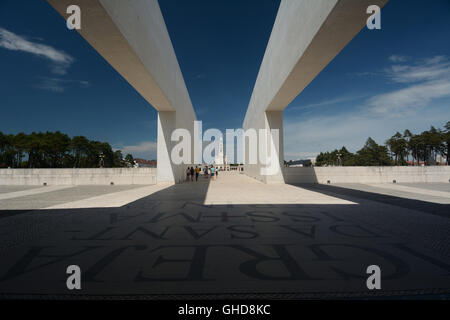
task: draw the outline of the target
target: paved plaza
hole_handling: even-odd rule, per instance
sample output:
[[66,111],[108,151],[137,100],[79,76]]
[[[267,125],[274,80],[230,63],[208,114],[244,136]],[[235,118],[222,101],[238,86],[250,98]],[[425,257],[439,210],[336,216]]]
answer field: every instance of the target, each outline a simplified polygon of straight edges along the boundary
[[[71,295],[104,296],[182,297],[199,295],[243,297],[265,296],[282,297],[320,297],[385,295],[448,294],[450,290],[450,235],[449,184],[381,185],[294,185],[264,184],[239,173],[221,173],[215,182],[200,176],[199,181],[173,185],[129,186],[21,187],[0,187],[0,294],[4,296],[38,295],[46,297]],[[66,286],[66,267],[73,264],[80,266],[82,273],[82,290],[70,292]],[[376,264],[382,268],[382,287],[381,291],[369,291],[366,286],[366,267]]]

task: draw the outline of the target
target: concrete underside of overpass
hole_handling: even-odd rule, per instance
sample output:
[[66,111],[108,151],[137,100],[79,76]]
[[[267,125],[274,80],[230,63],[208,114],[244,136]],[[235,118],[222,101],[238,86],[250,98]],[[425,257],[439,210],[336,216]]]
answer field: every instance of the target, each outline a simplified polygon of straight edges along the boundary
[[[268,147],[263,159],[256,164],[246,164],[245,169],[246,174],[263,182],[270,183],[282,183],[286,181],[282,169],[284,161],[283,134],[283,116],[282,112],[339,53],[360,31],[366,25],[367,19],[366,8],[371,5],[378,5],[381,9],[389,0],[323,0],[311,1],[281,1],[280,6],[258,75],[243,124],[243,129],[263,129],[268,131],[263,141]],[[277,168],[276,173],[268,175],[263,173],[266,162]],[[273,134],[271,130],[277,130],[278,134]],[[246,153],[249,148],[246,140]],[[245,163],[249,163],[247,154]]]
[[[366,8],[370,5],[384,6],[389,0],[308,0],[290,1],[282,0],[279,9],[243,124],[243,129],[267,129],[269,134],[261,138],[268,147],[257,164],[251,165],[247,164],[245,168],[246,174],[263,182],[286,182],[281,167],[284,159],[283,136],[283,119],[282,110],[299,94],[353,38],[365,25],[367,18]],[[183,179],[185,167],[195,161],[176,166],[170,157],[174,144],[171,140],[172,131],[180,128],[187,129],[191,136],[191,155],[194,155],[194,123],[196,116],[162,15],[157,0],[134,0],[131,6],[127,1],[113,0],[47,0],[63,17],[67,17],[66,9],[69,4],[79,5],[83,13],[83,26],[79,32],[94,49],[124,77],[149,104],[158,110],[158,164],[157,181],[162,183],[179,182]],[[276,171],[267,174],[262,173],[263,165],[271,162]],[[279,131],[277,137],[271,133],[272,128]],[[247,145],[246,152],[250,149]]]
[[171,135],[174,129],[179,128],[185,129],[192,133],[196,116],[157,0],[134,0],[131,5],[129,1],[115,0],[47,0],[64,19],[68,17],[66,10],[69,5],[78,5],[82,13],[82,28],[78,30],[81,36],[158,112],[157,160],[158,164],[157,180],[161,183],[178,182],[183,178],[186,165],[176,165],[171,161],[170,154],[173,146]]

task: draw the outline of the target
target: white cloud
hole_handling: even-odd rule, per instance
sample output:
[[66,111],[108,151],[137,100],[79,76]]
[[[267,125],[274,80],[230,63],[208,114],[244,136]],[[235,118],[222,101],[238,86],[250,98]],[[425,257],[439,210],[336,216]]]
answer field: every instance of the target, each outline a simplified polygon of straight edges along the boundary
[[301,117],[284,119],[284,152],[286,160],[312,157],[323,151],[329,151],[346,146],[350,151],[354,152],[360,149],[368,138],[371,137],[377,141],[377,143],[384,144],[387,139],[397,131],[403,132],[406,129],[410,129],[414,133],[419,133],[425,130],[428,130],[431,125],[438,127],[442,127],[446,122],[450,120],[450,108],[445,108],[445,105],[438,105],[425,109],[420,109],[413,113],[397,118],[390,117],[385,115],[375,116],[369,113],[360,112],[355,114],[351,111],[336,115],[325,115],[307,119]]
[[[285,119],[284,129],[285,145],[285,159],[309,158],[316,155],[322,151],[328,151],[345,146],[350,150],[354,152],[361,148],[368,137],[372,137],[379,143],[384,144],[386,139],[393,135],[397,131],[409,129],[413,132],[420,132],[428,129],[431,125],[442,127],[450,118],[450,109],[447,105],[450,101],[450,62],[448,57],[442,56],[438,56],[408,64],[397,64],[405,60],[398,58],[388,59],[391,61],[395,60],[396,64],[392,65],[381,74],[388,80],[401,87],[397,89],[370,97],[358,108],[342,113],[331,115],[325,113],[311,118],[297,117],[290,117]],[[345,102],[345,96],[328,100],[337,105],[336,101]],[[324,105],[325,102],[319,102],[316,106]]]
[[135,145],[130,145],[126,146],[126,145],[119,147],[115,148],[115,150],[121,150],[123,155],[125,156],[127,154],[131,154],[135,157],[143,157],[149,159],[154,159],[156,158],[157,146],[157,142],[153,141],[144,141],[139,144]]
[[399,55],[392,55],[387,59],[390,61],[395,63],[400,62],[406,62],[408,60],[407,57]]
[[39,82],[37,82],[34,86],[34,87],[39,89],[46,90],[54,92],[64,92],[69,85],[71,85],[75,84],[83,88],[85,88],[89,87],[90,83],[88,81],[80,80],[70,80],[54,78],[44,77],[39,77]]
[[419,84],[373,97],[368,101],[368,105],[373,113],[389,114],[392,116],[402,116],[406,113],[411,112],[418,108],[426,107],[432,100],[442,98],[450,97],[450,80],[443,80],[439,81],[432,81]]
[[431,58],[419,61],[414,64],[407,65],[405,64],[396,64],[391,66],[386,71],[386,75],[395,82],[400,83],[408,83],[437,80],[444,78],[448,80],[450,77],[449,73],[450,71],[450,62],[446,56],[437,56]]
[[368,108],[375,113],[390,114],[394,116],[413,111],[418,108],[426,107],[432,100],[450,97],[450,62],[448,58],[444,56],[436,56],[428,59],[421,60],[413,64],[391,65],[385,72],[386,77],[399,84],[407,85],[406,87],[372,97],[367,102]]
[[343,96],[321,101],[321,102],[304,105],[296,106],[289,107],[288,111],[298,110],[302,110],[316,108],[326,106],[333,105],[345,102],[356,101],[354,100],[360,99],[364,97],[364,95],[349,95],[347,96]]
[[5,29],[0,27],[0,47],[10,50],[15,51],[20,51],[25,52],[41,57],[48,59],[52,62],[52,72],[56,74],[62,75],[67,73],[67,70],[74,61],[74,58],[69,55],[63,51],[58,50],[50,46],[35,42],[30,41],[23,37],[15,34]]

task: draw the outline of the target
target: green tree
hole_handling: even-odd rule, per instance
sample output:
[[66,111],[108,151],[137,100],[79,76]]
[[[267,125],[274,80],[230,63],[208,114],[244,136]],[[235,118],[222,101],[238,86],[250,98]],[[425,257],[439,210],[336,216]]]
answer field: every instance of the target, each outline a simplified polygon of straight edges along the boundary
[[355,166],[356,164],[356,162],[355,155],[347,150],[345,146],[339,150],[340,156],[341,154],[342,164],[344,166]]
[[134,164],[134,159],[132,155],[131,154],[127,154],[125,158],[125,162],[127,166],[133,166]]
[[115,150],[113,156],[113,166],[116,167],[124,167],[125,165],[125,164],[123,160],[123,156],[121,150]]
[[44,134],[37,134],[38,138],[41,142],[40,149],[43,158],[42,160],[41,167],[58,168],[64,167],[63,165],[66,153],[70,150],[71,144],[71,139],[67,135],[57,131],[55,132],[47,132]]
[[408,151],[407,150],[407,141],[404,137],[403,135],[398,132],[386,141],[386,146],[387,145],[390,151],[393,156],[394,164],[397,165],[405,165],[406,163],[405,157],[406,157]]
[[18,168],[22,167],[22,160],[24,156],[24,152],[25,152],[28,139],[28,137],[25,133],[21,132],[14,136],[12,142],[13,140],[13,146],[16,154],[13,167],[17,167]]
[[13,167],[14,160],[16,152],[15,151],[13,145],[13,136],[11,135],[6,135],[1,132],[0,133],[0,167]]
[[26,151],[28,154],[28,167],[33,168],[38,167],[42,167],[42,133],[36,134],[34,131],[28,138],[26,146]]
[[357,165],[364,166],[387,166],[392,165],[392,161],[389,156],[388,152],[387,147],[378,145],[373,139],[369,137],[365,144],[363,148],[358,151],[356,155],[356,161]]
[[423,136],[421,135],[413,135],[410,139],[409,144],[409,148],[411,152],[413,158],[413,162],[416,161],[418,166],[419,164],[420,166],[420,161],[424,159],[425,157],[425,150],[426,148]]
[[410,143],[411,139],[413,136],[413,134],[409,131],[411,130],[406,129],[403,134],[403,137],[406,143],[406,161],[408,165],[409,163],[409,155],[411,154],[411,150]]
[[336,166],[340,165],[345,166],[352,166],[356,165],[355,155],[348,151],[344,145],[340,150],[335,150],[331,152],[320,153],[316,158],[316,166]]
[[54,132],[32,132],[31,134],[19,133],[15,135],[6,135],[0,132],[0,167],[18,167],[41,168],[70,168],[74,167],[85,168],[93,168],[100,166],[100,155],[103,155],[104,167],[121,167],[125,166],[120,150],[113,151],[109,143],[89,140],[83,136],[77,136],[72,139],[67,135],[58,131]]
[[446,164],[449,165],[450,165],[450,121],[449,121],[445,124],[444,128],[443,137],[443,145],[444,143],[443,153],[446,158]]
[[444,139],[442,131],[437,129],[432,126],[429,131],[422,132],[423,148],[422,152],[424,155],[424,161],[426,165],[432,165],[436,164],[436,159],[438,154],[442,154],[444,147]]
[[7,161],[5,155],[5,153],[8,147],[8,140],[7,136],[0,132],[0,168],[4,168],[7,167]]
[[419,165],[423,162],[426,166],[436,164],[438,154],[446,158],[446,164],[450,166],[450,161],[449,157],[450,151],[450,120],[444,126],[443,130],[432,127],[430,129],[419,134],[413,134],[410,130],[406,129],[403,134],[396,133],[386,141],[386,146],[379,146],[373,139],[369,138],[363,148],[354,155],[344,147],[339,150],[335,150],[331,152],[321,152],[316,159],[316,166],[329,166],[341,164],[345,166],[357,165],[361,166],[394,165],[408,165],[410,154],[412,158],[412,165]]
[[75,136],[74,138],[73,136],[71,143],[71,147],[73,154],[75,162],[74,163],[74,167],[83,167],[87,165],[86,157],[89,150],[89,141],[86,137],[82,136]]

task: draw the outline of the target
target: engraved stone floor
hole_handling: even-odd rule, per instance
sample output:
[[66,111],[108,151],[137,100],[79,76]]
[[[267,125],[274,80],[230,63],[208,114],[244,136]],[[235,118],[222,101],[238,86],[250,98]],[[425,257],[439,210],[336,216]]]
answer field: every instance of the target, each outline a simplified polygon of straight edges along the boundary
[[[440,294],[450,294],[450,210],[446,195],[449,191],[446,185],[410,185],[394,190],[389,186],[343,185],[265,185],[238,173],[221,173],[215,182],[200,176],[199,181],[167,186],[123,186],[73,187],[0,199],[0,297],[29,295],[52,296],[78,295],[91,297],[109,295],[155,297],[167,295],[235,295],[252,296],[263,294],[294,297]],[[82,273],[82,290],[70,292],[66,287],[66,267],[73,264],[80,266]],[[382,290],[375,292],[366,288],[366,268],[373,264],[381,266]],[[36,188],[10,189],[0,186],[0,195],[21,191],[30,192]],[[438,197],[429,192],[437,191]],[[427,190],[421,194],[417,189]]]

